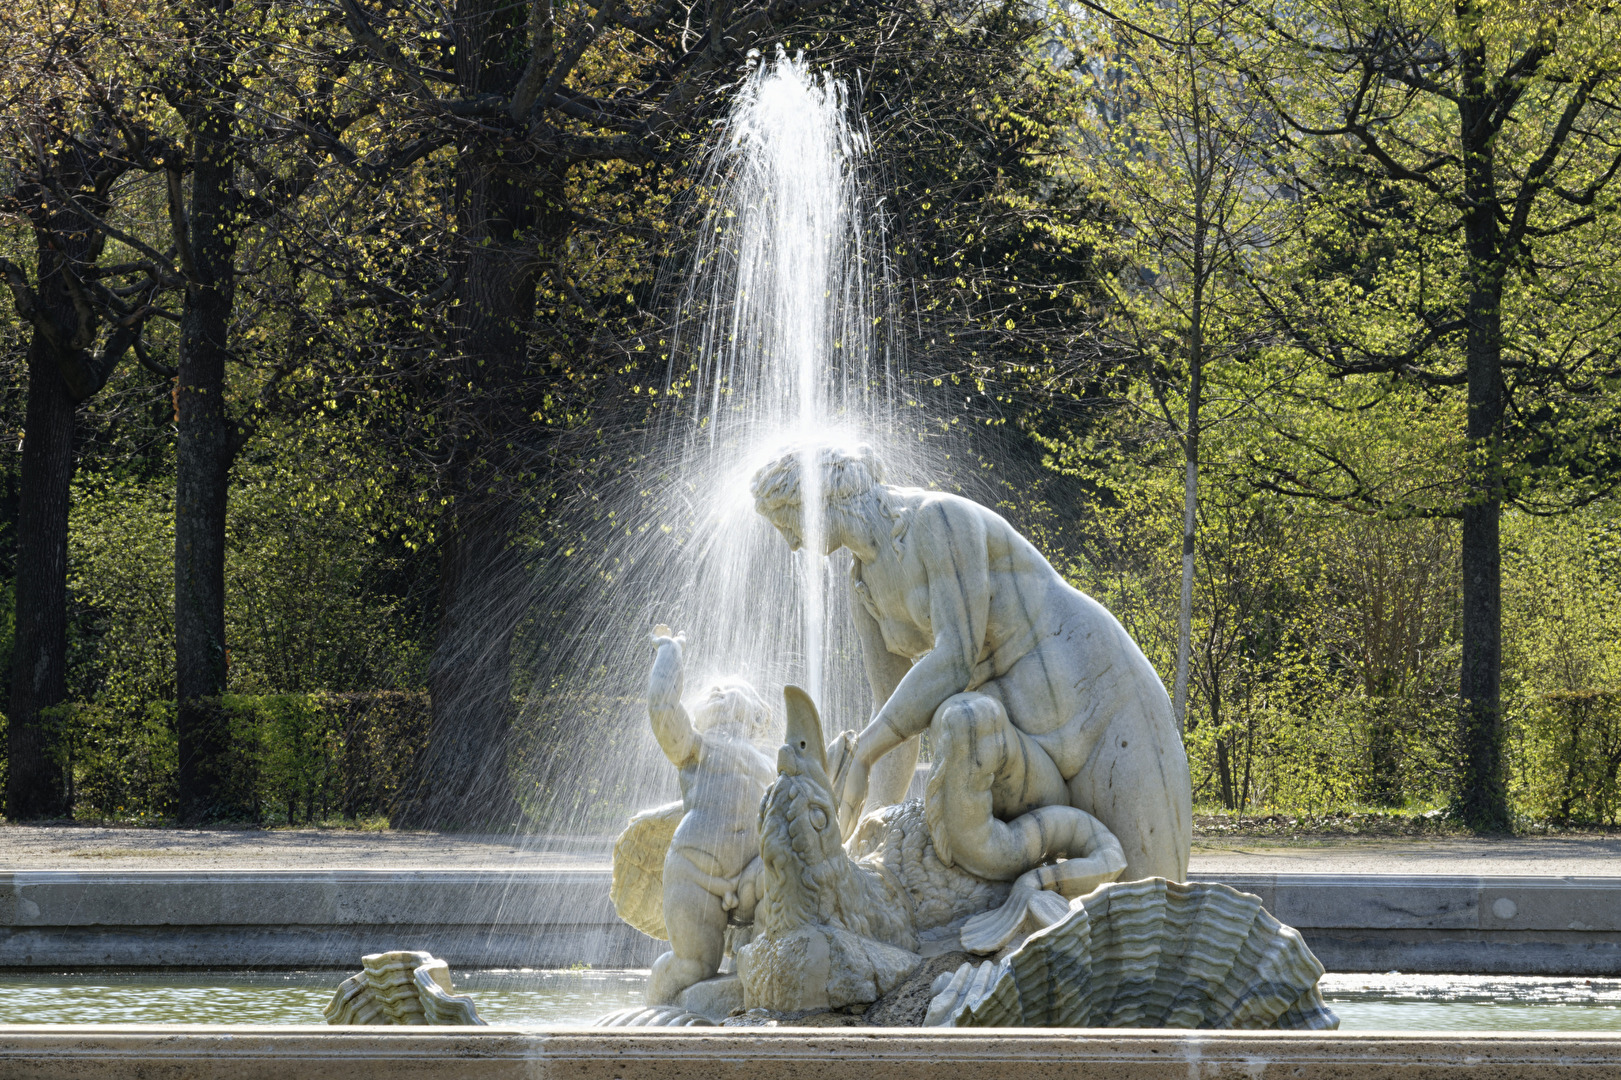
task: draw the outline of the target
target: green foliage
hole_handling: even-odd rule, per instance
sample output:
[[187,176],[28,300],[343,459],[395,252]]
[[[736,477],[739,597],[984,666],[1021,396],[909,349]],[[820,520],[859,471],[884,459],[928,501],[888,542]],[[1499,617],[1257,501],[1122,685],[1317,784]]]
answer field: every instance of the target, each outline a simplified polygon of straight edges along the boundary
[[[513,789],[527,818],[537,822],[564,821],[585,831],[608,835],[621,829],[627,817],[655,801],[660,790],[675,798],[670,767],[650,734],[644,701],[598,695],[569,699],[572,709],[565,715],[522,712],[513,732],[512,764],[529,766],[513,778]],[[586,751],[595,758],[615,763],[610,769],[580,759]]]
[[171,818],[177,799],[178,751],[172,702],[146,701],[121,708],[92,704],[66,704],[52,710],[60,726],[60,748],[64,755],[77,817],[155,822]]
[[1621,824],[1616,772],[1621,768],[1621,610],[1615,600],[1621,593],[1621,508],[1608,502],[1558,520],[1510,519],[1505,530],[1505,620],[1509,632],[1505,640],[1505,696],[1509,703],[1512,792],[1526,818],[1558,824]]
[[[1009,510],[1069,577],[1116,613],[1169,684],[1176,666],[1184,458],[1200,466],[1187,739],[1200,804],[1246,813],[1419,812],[1447,803],[1458,768],[1459,534],[1453,519],[1487,487],[1512,510],[1503,518],[1503,675],[1513,807],[1524,820],[1617,825],[1621,724],[1621,510],[1604,496],[1620,482],[1616,147],[1621,140],[1614,10],[1488,2],[1132,0],[1073,19],[1002,2],[806,8],[785,34],[853,84],[872,136],[904,319],[884,328],[952,413],[916,426],[999,425],[1013,454],[1045,453],[1048,483],[1007,487]],[[660,50],[689,38],[614,26],[588,40],[569,73],[570,108],[526,129],[499,109],[453,114],[451,82],[418,86],[317,10],[243,4],[228,13],[245,49],[235,103],[246,166],[239,176],[241,259],[227,404],[247,439],[231,473],[227,576],[229,799],[254,821],[287,822],[387,812],[428,729],[424,686],[444,513],[471,492],[519,505],[528,553],[587,551],[583,537],[635,527],[610,500],[608,477],[643,468],[623,434],[645,422],[669,365],[659,286],[690,240],[693,148],[725,99],[710,71],[653,141],[631,137],[668,86]],[[126,362],[83,409],[69,543],[71,704],[49,712],[82,815],[163,821],[175,807],[172,397],[168,378]],[[172,12],[30,0],[7,30],[0,83],[61,121],[52,148],[132,121],[156,156],[185,128],[162,88],[194,66],[196,37]],[[634,758],[650,750],[635,702],[594,701],[566,716],[521,715],[512,748],[515,788],[529,813],[613,828],[650,782],[626,769],[570,784],[581,724],[606,733],[595,745]],[[469,362],[459,276],[471,252],[493,244],[537,276],[519,348]],[[172,249],[163,163],[152,158],[119,182],[103,261],[123,295]],[[1493,292],[1506,414],[1486,446],[1467,432],[1472,290]],[[465,212],[462,184],[496,160],[534,184],[534,221],[510,234]],[[451,65],[436,13],[362,4],[381,36],[425,70]],[[20,444],[27,327],[21,318],[0,322],[0,435]],[[1470,150],[1460,120],[1468,63],[1490,75],[1497,135]],[[1494,181],[1498,242],[1469,249],[1470,167]],[[19,207],[0,206],[0,254],[29,267],[35,245]],[[570,596],[546,594],[519,636],[543,651]],[[37,126],[11,105],[0,119],[15,162],[31,160]],[[11,535],[0,529],[0,661],[9,659]],[[154,357],[173,359],[174,325],[154,317],[144,338]],[[522,64],[520,22],[503,22],[497,40]],[[13,515],[15,455],[9,456],[0,516]]]
[[[1199,805],[1251,814],[1317,815],[1354,809],[1421,813],[1449,805],[1457,762],[1457,529],[1452,523],[1384,520],[1309,508],[1260,491],[1241,498],[1242,483],[1229,474],[1201,504],[1187,746]],[[1521,822],[1576,826],[1616,824],[1621,737],[1617,690],[1621,675],[1621,628],[1615,597],[1621,593],[1621,507],[1609,500],[1564,518],[1511,515],[1505,520],[1505,672],[1513,810]],[[1067,576],[1116,612],[1168,683],[1174,671],[1179,495],[1175,460],[1097,453],[1100,445],[1130,445],[1129,431],[1087,446],[1055,441],[1053,460],[1089,477],[1095,501],[1079,508],[1091,537],[1086,556],[1066,564]],[[1238,456],[1250,435],[1231,427],[1211,444],[1217,462]]]
[[[1233,422],[1213,430],[1204,449],[1211,482],[1200,505],[1187,746],[1200,805],[1252,814],[1318,815],[1357,807],[1420,813],[1448,805],[1457,767],[1458,529],[1449,521],[1379,519],[1294,500],[1246,484],[1246,461],[1269,443],[1260,426]],[[1605,825],[1615,818],[1611,756],[1617,749],[1611,698],[1621,680],[1621,508],[1612,499],[1560,518],[1510,514],[1504,521],[1504,632],[1513,806],[1521,821]],[[1099,599],[1119,617],[1169,684],[1174,673],[1181,482],[1179,455],[1165,445],[1150,413],[1120,407],[1084,435],[1047,439],[1050,466],[1079,481],[1082,554],[1059,563],[1073,582]]]
[[139,710],[148,702],[173,698],[174,663],[173,642],[173,561],[174,539],[171,486],[167,483],[114,478],[95,479],[78,484],[70,516],[69,557],[70,602],[74,609],[70,655],[70,694]]
[[[379,530],[389,519],[362,491],[364,458],[331,455],[319,471],[293,467],[302,459],[264,454],[250,457],[237,467],[227,523],[227,631],[229,688],[236,693],[335,691],[421,686],[425,660],[419,631],[421,613],[401,595],[409,586],[398,579],[408,554]],[[72,689],[78,698],[130,707],[173,696],[173,520],[171,482],[167,476],[144,480],[97,477],[78,484],[70,526],[70,583],[75,613]]]
[[[230,732],[232,749],[226,762],[223,798],[244,820],[262,824],[311,824],[339,816],[351,822],[386,815],[408,780],[410,765],[425,744],[430,712],[426,693],[381,691],[371,693],[226,695],[215,704]],[[173,702],[155,701],[132,705],[104,701],[60,706],[50,711],[59,750],[70,772],[77,818],[159,823],[172,819],[177,799],[177,748]]]
[[1518,718],[1518,762],[1519,798],[1527,818],[1557,825],[1590,824],[1613,826],[1621,824],[1621,785],[1617,779],[1621,766],[1621,692],[1612,690],[1583,693],[1549,693],[1523,705]]
[[1568,509],[1600,496],[1616,484],[1618,278],[1615,133],[1621,124],[1612,89],[1621,84],[1614,10],[1601,6],[1513,5],[1484,0],[1450,3],[1320,2],[1244,4],[1246,27],[1217,48],[1265,94],[1275,114],[1257,149],[1288,185],[1300,232],[1297,242],[1258,252],[1253,280],[1277,327],[1280,357],[1308,357],[1320,370],[1288,380],[1266,411],[1280,433],[1256,469],[1281,488],[1394,515],[1455,515],[1487,498],[1545,513]]

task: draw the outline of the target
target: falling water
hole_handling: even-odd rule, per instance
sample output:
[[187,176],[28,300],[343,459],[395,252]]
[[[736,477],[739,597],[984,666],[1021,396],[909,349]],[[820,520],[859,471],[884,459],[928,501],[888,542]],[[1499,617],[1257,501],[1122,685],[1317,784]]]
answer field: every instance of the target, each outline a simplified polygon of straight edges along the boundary
[[[694,326],[687,340],[677,339],[675,358],[690,362],[696,444],[688,448],[689,471],[710,480],[725,478],[710,511],[713,534],[695,583],[696,617],[717,621],[718,646],[754,670],[780,670],[786,654],[798,653],[798,679],[820,701],[844,665],[829,654],[827,587],[821,514],[802,515],[803,543],[790,574],[781,573],[782,542],[756,521],[739,521],[750,465],[791,445],[807,448],[837,440],[878,440],[890,432],[889,374],[875,330],[887,280],[868,252],[882,252],[881,224],[860,183],[865,133],[851,121],[844,84],[780,55],[775,63],[759,65],[743,85],[708,162],[704,187],[713,197],[683,299],[682,316]],[[798,603],[798,643],[766,632],[746,614],[728,629],[723,622],[752,604],[785,608]],[[803,505],[821,505],[819,469],[801,470]],[[766,626],[782,627],[781,612],[768,612]]]
[[[644,705],[650,626],[663,622],[688,636],[686,694],[697,698],[714,677],[741,676],[779,704],[784,683],[803,684],[819,701],[830,730],[862,727],[873,709],[847,607],[848,552],[825,558],[820,514],[803,514],[804,542],[796,553],[754,508],[749,482],[759,466],[794,447],[866,442],[880,449],[892,480],[917,481],[917,439],[899,437],[898,362],[881,216],[863,181],[864,129],[854,117],[844,83],[782,55],[756,65],[741,84],[726,120],[717,124],[697,189],[702,222],[680,293],[667,375],[632,496],[602,496],[615,510],[593,570],[550,590],[583,596],[553,634],[532,690],[529,710],[564,735],[532,753],[527,772],[550,805],[546,831],[575,832],[617,827],[618,815],[674,796],[674,773],[649,736]],[[804,469],[803,504],[820,506],[819,470]]]

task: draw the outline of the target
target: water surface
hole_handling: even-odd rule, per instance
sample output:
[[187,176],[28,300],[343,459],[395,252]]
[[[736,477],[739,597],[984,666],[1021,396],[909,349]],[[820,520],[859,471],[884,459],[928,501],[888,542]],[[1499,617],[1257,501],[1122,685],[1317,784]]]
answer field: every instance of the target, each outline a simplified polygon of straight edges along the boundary
[[[343,973],[317,972],[253,973],[0,975],[0,1012],[6,1022],[36,1024],[125,1023],[322,1024],[322,1013]],[[1330,975],[1322,980],[1323,995],[1342,1020],[1341,1030],[1552,1031],[1621,1031],[1621,979],[1399,975]],[[583,971],[520,970],[457,972],[453,977],[455,991],[474,995],[482,1018],[492,1024],[587,1025],[606,1013],[643,1002],[646,971]]]

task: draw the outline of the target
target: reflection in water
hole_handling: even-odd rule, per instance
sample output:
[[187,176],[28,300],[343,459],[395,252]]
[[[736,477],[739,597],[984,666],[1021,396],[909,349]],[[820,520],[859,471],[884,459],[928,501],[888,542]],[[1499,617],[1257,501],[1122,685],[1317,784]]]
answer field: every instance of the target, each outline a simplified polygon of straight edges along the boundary
[[1455,1002],[1359,1002],[1330,1002],[1330,1008],[1341,1018],[1341,1031],[1393,1030],[1510,1031],[1599,1031],[1621,1032],[1621,1008],[1610,1006],[1546,1004],[1522,1006]]
[[[323,1024],[322,1011],[346,973],[321,971],[265,974],[207,972],[158,975],[91,974],[0,976],[0,1004],[6,1023],[92,1023]],[[646,971],[497,971],[493,972],[453,972],[454,991],[474,994],[481,1018],[492,1024],[584,1025],[609,1012],[643,1003]]]
[[[0,976],[0,1003],[7,1023],[198,1023],[281,1024],[317,1023],[343,972],[300,972],[261,974],[206,972],[164,975],[91,974]],[[1327,975],[1322,982],[1323,995],[1342,1020],[1342,1030],[1565,1031],[1621,1031],[1621,980],[1487,976]],[[585,1025],[607,1012],[642,1003],[646,971],[521,971],[454,972],[455,990],[474,994],[482,1017],[494,1024]]]
[[1621,1031],[1621,979],[1479,975],[1392,975],[1325,974],[1320,985],[1325,999],[1341,1020],[1341,1030],[1401,1029],[1406,1030],[1506,1031],[1564,1030],[1569,1031]]

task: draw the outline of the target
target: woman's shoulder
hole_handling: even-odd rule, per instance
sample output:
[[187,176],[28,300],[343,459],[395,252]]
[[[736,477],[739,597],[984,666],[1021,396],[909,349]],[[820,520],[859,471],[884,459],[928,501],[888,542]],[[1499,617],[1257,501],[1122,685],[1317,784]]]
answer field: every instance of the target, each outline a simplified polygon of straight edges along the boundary
[[995,510],[959,494],[937,490],[901,489],[905,499],[897,501],[904,509],[913,524],[920,524],[927,528],[930,524],[975,523],[992,530],[1008,528],[1006,521]]

